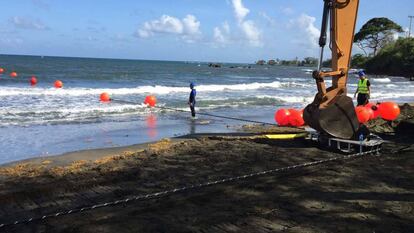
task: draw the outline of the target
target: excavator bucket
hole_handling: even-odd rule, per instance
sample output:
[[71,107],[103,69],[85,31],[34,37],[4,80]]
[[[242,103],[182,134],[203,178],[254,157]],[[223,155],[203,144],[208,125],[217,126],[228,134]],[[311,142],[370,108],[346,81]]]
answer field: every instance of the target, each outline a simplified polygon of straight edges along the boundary
[[353,103],[351,98],[345,95],[341,95],[333,99],[331,104],[325,108],[320,109],[318,104],[313,103],[307,106],[304,110],[303,116],[306,123],[311,127],[319,131],[324,132],[334,137],[345,139],[350,139],[355,138],[359,127],[359,123],[356,114]]

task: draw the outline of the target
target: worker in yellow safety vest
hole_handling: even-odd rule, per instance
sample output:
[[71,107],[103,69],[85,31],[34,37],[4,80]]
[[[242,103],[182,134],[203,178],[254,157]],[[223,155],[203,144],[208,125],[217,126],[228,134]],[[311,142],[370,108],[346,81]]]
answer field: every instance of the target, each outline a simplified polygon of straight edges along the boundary
[[358,85],[357,89],[354,95],[354,99],[358,93],[357,102],[357,106],[364,105],[368,103],[369,101],[371,89],[370,91],[370,83],[366,76],[364,71],[360,70],[358,73],[359,78]]

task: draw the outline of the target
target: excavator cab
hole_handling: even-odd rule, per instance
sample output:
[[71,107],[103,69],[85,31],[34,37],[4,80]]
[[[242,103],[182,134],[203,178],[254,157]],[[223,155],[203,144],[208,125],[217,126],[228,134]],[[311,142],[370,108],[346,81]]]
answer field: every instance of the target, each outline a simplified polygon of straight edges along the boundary
[[[346,87],[350,63],[353,40],[358,9],[359,0],[324,0],[324,6],[320,39],[319,37],[320,55],[318,69],[314,71],[312,75],[315,80],[318,91],[312,103],[305,108],[303,113],[304,121],[311,127],[318,131],[326,134],[332,137],[343,139],[354,139],[358,140],[362,133],[365,138],[370,132],[364,127],[360,127],[355,110],[352,98],[348,97]],[[321,66],[323,59],[324,49],[327,39],[328,22],[330,30],[330,41],[329,45],[332,55],[332,64],[331,71],[323,71]],[[325,77],[332,77],[332,86],[327,88],[325,82]]]

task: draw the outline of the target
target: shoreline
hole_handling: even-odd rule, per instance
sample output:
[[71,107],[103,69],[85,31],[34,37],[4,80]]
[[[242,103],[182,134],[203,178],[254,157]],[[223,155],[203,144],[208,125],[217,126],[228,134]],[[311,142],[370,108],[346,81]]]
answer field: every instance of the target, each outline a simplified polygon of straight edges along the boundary
[[[141,143],[132,144],[123,146],[107,147],[102,147],[90,149],[84,149],[71,151],[54,155],[50,155],[44,156],[44,155],[8,162],[0,164],[0,168],[15,166],[19,164],[26,163],[36,164],[38,165],[45,161],[51,161],[55,165],[60,166],[75,162],[78,160],[87,160],[92,161],[103,157],[114,156],[127,152],[142,150],[153,144],[157,143],[164,140],[170,140],[174,141],[192,137],[192,135],[203,135],[226,134],[228,135],[242,133],[255,133],[260,132],[265,133],[266,131],[266,127],[257,127],[257,125],[251,129],[249,129],[249,125],[245,125],[241,127],[237,127],[236,125],[231,126],[227,125],[227,128],[233,128],[233,131],[227,131],[223,133],[218,133],[214,130],[210,133],[191,133],[177,136],[160,138],[157,140]],[[277,127],[272,130],[267,132],[270,133],[289,133],[304,132],[301,128]],[[414,102],[409,103],[404,103],[399,105],[401,109],[405,106],[414,107]],[[376,121],[375,123],[368,123],[369,127],[375,128]],[[386,121],[380,121],[383,126]],[[48,162],[47,164],[52,164]]]
[[0,164],[0,169],[2,168],[14,166],[24,163],[41,164],[45,161],[52,161],[53,165],[59,165],[57,166],[67,165],[70,163],[75,162],[79,160],[84,160],[86,159],[92,161],[103,157],[110,156],[114,156],[118,154],[122,154],[124,152],[133,150],[135,151],[139,151],[143,149],[149,145],[160,141],[159,139],[158,141],[136,144],[125,146],[113,147],[105,148],[89,149],[73,151],[55,155],[42,156],[24,159],[10,162],[2,164]]

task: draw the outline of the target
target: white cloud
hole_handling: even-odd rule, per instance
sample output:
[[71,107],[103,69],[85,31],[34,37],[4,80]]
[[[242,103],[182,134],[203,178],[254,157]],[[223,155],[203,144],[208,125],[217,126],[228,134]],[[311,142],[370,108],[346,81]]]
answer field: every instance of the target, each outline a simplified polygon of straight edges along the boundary
[[199,38],[201,34],[200,27],[200,21],[197,21],[196,17],[193,15],[187,15],[186,17],[182,19],[182,21],[184,28],[182,39],[183,39],[187,42],[190,43],[196,42],[194,41]]
[[149,31],[142,29],[138,29],[136,35],[142,38],[147,38],[151,36],[151,33]]
[[49,30],[50,28],[44,24],[39,20],[34,20],[29,18],[25,18],[17,16],[15,16],[9,19],[10,24],[11,23],[17,28],[23,29],[42,30]]
[[261,37],[261,32],[257,28],[254,23],[253,21],[249,20],[245,21],[243,21],[240,25],[247,39],[252,46],[262,46]]
[[292,41],[299,44],[300,44],[304,46],[309,49],[312,49],[318,47],[318,41],[320,33],[319,29],[315,27],[314,22],[315,24],[315,17],[310,16],[306,14],[301,14],[297,19],[293,19],[289,21],[288,28],[292,29],[296,31],[296,36],[300,39],[296,39]]
[[213,38],[214,36],[214,41],[218,43],[223,44],[227,43],[227,39],[223,34],[220,28],[219,27],[215,27],[213,33],[214,33]]
[[241,29],[243,33],[245,38],[249,43],[250,45],[255,46],[262,46],[263,44],[261,40],[261,36],[262,38],[261,32],[256,26],[252,20],[245,20],[245,17],[249,14],[250,10],[243,5],[242,0],[232,0],[232,3],[236,19],[237,19],[239,28]]
[[234,9],[235,16],[239,23],[241,23],[250,11],[250,10],[243,5],[242,0],[232,0],[232,4]]
[[181,38],[188,42],[192,42],[196,39],[201,35],[200,26],[200,21],[198,21],[194,15],[189,14],[181,20],[175,17],[167,15],[163,15],[158,19],[150,21],[144,23],[142,27],[137,30],[136,35],[142,38],[147,38],[157,33],[181,35]]
[[179,19],[177,18],[166,15],[162,15],[160,19],[149,21],[151,22],[145,22],[144,25],[143,29],[151,34],[152,33],[164,33],[181,34],[183,31],[183,25]]
[[215,27],[213,31],[214,43],[215,41],[214,47],[223,46],[229,43],[230,43],[230,27],[227,21],[226,21],[222,23],[221,27]]
[[184,27],[184,31],[188,34],[199,34],[200,32],[199,27],[200,29],[200,21],[197,21],[196,17],[192,15],[188,15],[182,20]]

